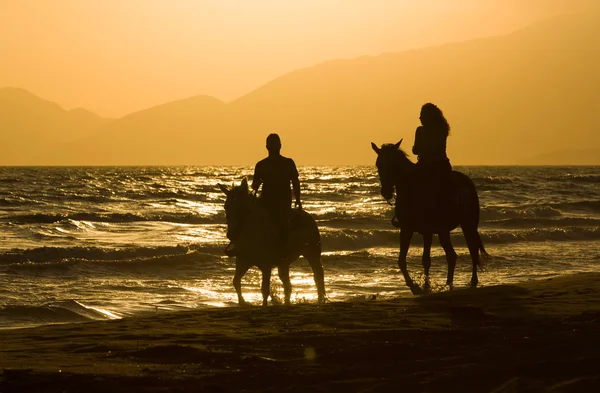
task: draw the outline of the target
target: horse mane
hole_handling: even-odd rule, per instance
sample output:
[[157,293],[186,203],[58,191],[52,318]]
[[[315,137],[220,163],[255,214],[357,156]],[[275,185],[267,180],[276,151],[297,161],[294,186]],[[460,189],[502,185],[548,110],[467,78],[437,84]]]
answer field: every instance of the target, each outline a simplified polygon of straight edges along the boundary
[[248,186],[243,184],[235,185],[236,184],[232,185],[231,190],[237,196],[242,196],[251,198],[253,200],[258,200],[258,198],[254,193],[250,192],[250,190]]
[[407,153],[399,147],[396,146],[396,144],[390,143],[386,143],[381,146],[381,150],[384,152],[399,152],[403,154],[405,156],[404,157],[408,158],[408,153]]
[[232,185],[231,190],[232,193],[237,200],[243,199],[246,202],[252,207],[257,208],[262,208],[259,202],[259,199],[256,193],[251,192],[246,182],[245,186],[243,181],[240,185]]
[[387,154],[393,156],[397,156],[402,161],[404,161],[404,165],[411,164],[409,165],[414,165],[414,162],[409,158],[409,154],[402,150],[397,144],[388,143],[381,145],[381,154]]

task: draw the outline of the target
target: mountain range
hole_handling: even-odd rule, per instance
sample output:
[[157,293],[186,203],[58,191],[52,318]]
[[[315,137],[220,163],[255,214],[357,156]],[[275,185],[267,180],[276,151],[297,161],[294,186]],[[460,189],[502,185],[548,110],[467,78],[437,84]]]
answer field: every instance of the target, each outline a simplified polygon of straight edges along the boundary
[[2,153],[0,157],[0,165],[11,165],[51,164],[55,162],[57,152],[64,148],[65,143],[87,136],[99,131],[101,127],[111,121],[107,119],[103,119],[89,111],[82,109],[65,110],[55,103],[40,98],[22,89],[14,88],[1,88],[0,93],[0,129],[2,133]]
[[[537,164],[577,164],[577,153],[566,162],[551,152],[600,149],[600,33],[600,16],[596,14],[556,16],[507,35],[395,53],[341,60],[334,60],[288,73],[229,103],[202,96],[172,102],[112,120],[103,119],[85,110],[67,111],[20,89],[0,88],[0,127],[4,135],[5,154],[0,159],[1,165],[186,165],[251,165],[265,155],[264,142],[268,133],[277,132],[282,136],[284,155],[293,157],[299,165],[324,164],[373,164],[374,156],[369,143],[396,142],[404,137],[403,147],[410,152],[421,104],[435,102],[444,112],[452,128],[447,150],[454,164],[507,165],[533,161]],[[595,160],[590,163],[600,164],[600,157]],[[590,164],[589,156],[583,163]]]

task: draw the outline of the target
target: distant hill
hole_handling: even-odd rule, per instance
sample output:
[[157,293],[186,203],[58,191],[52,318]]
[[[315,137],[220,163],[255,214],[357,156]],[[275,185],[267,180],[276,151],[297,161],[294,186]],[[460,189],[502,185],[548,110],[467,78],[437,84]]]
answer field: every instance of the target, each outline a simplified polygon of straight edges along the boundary
[[118,165],[126,164],[149,165],[192,165],[200,163],[215,163],[215,152],[222,148],[223,138],[222,130],[226,107],[224,103],[214,98],[205,96],[198,96],[191,98],[172,102],[128,115],[102,127],[100,131],[88,137],[67,144],[61,157],[55,158],[59,164]]
[[453,164],[517,164],[531,157],[551,151],[600,147],[600,17],[596,15],[571,15],[550,19],[508,35],[378,56],[328,62],[289,73],[228,104],[202,96],[170,103],[133,114],[103,126],[99,132],[85,139],[70,144],[58,153],[54,161],[66,164],[252,164],[265,155],[264,142],[268,133],[278,132],[283,138],[283,154],[293,157],[298,164],[373,164],[374,157],[368,142],[394,142],[404,137],[404,145],[410,152],[421,104],[433,101],[443,109],[452,126],[448,149]]
[[522,161],[518,164],[527,165],[600,165],[600,149],[567,149],[565,150],[557,151],[536,156]]
[[68,111],[63,109],[57,104],[40,98],[22,89],[14,88],[0,88],[0,127],[2,138],[2,154],[0,154],[0,165],[23,165],[53,163],[58,152],[58,146],[62,147],[65,143],[91,134],[108,121],[86,110],[78,109]]
[[471,164],[513,164],[532,155],[568,147],[600,147],[600,50],[590,50],[600,48],[600,17],[594,16],[567,16],[551,19],[506,36],[489,38],[405,52],[348,60],[333,61],[283,76],[231,104],[239,126],[246,124],[248,132],[255,135],[265,134],[265,130],[278,130],[286,134],[287,151],[296,157],[317,156],[310,162],[334,163],[373,162],[373,154],[369,148],[369,142],[394,142],[405,137],[404,145],[410,152],[421,105],[429,101],[438,104],[444,111],[452,126],[452,135],[449,139],[449,153],[454,163]]

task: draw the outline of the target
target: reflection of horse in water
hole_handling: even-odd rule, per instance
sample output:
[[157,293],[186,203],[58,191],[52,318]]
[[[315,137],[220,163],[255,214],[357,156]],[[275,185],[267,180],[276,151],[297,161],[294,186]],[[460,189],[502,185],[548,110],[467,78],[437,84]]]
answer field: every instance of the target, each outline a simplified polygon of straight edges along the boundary
[[290,299],[292,288],[289,276],[289,265],[303,255],[311,266],[317,288],[319,302],[323,302],[325,298],[324,273],[320,259],[321,251],[320,235],[315,221],[307,212],[294,209],[291,214],[291,228],[286,246],[282,249],[277,240],[277,229],[273,224],[267,212],[261,205],[258,198],[249,192],[247,182],[245,178],[240,185],[229,188],[219,184],[220,189],[227,195],[225,206],[228,227],[227,236],[236,243],[236,269],[233,283],[238,296],[238,300],[241,305],[245,304],[241,289],[241,279],[252,266],[257,266],[262,274],[262,281],[261,290],[263,298],[263,305],[267,305],[268,298],[270,294],[270,281],[272,268],[277,266],[279,276],[283,284],[286,304],[290,304]]
[[[414,189],[415,180],[414,175],[416,166],[399,147],[402,141],[395,144],[385,144],[380,148],[372,143],[372,147],[378,155],[376,163],[381,184],[381,195],[388,200],[393,198],[395,188],[396,194],[396,215],[405,218],[399,222],[400,230],[400,253],[398,263],[406,283],[414,294],[421,290],[408,274],[406,258],[413,233],[420,232],[424,239],[424,251],[422,259],[427,286],[431,261],[430,252],[433,233],[438,234],[440,242],[445,252],[448,265],[447,284],[452,287],[457,256],[452,246],[450,236],[450,231],[461,225],[472,261],[472,268],[471,287],[478,285],[477,268],[480,264],[479,250],[483,256],[487,255],[478,232],[479,216],[479,200],[474,184],[467,176],[454,170],[450,176],[450,186],[441,189],[452,194],[438,199],[437,206],[419,206],[419,198]],[[420,213],[425,209],[434,209],[436,224],[435,229],[424,222],[424,216]],[[397,203],[408,194],[408,203],[402,204]],[[400,192],[408,192],[401,196]],[[405,208],[409,211],[400,211]]]

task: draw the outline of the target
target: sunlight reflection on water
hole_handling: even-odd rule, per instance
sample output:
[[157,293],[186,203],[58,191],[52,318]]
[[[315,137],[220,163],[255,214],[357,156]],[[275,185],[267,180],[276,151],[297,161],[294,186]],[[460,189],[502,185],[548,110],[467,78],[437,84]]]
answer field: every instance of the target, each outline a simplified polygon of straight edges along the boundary
[[[53,302],[76,300],[84,306],[123,316],[209,306],[230,306],[238,303],[232,283],[235,260],[224,257],[223,248],[228,244],[223,206],[225,196],[217,187],[218,183],[231,184],[253,174],[253,167],[214,167],[0,168],[0,179],[19,179],[18,188],[11,181],[0,184],[0,307],[33,307],[18,310],[15,316],[28,314]],[[479,191],[481,207],[480,231],[491,258],[479,278],[483,286],[600,269],[600,216],[598,168],[463,167],[458,168],[472,177]],[[366,299],[394,296],[411,296],[398,269],[398,232],[389,224],[394,212],[379,194],[379,181],[375,167],[300,167],[303,207],[314,216],[321,232],[326,287],[329,300]],[[309,265],[302,260],[291,264],[292,302],[317,303],[317,293]],[[462,233],[454,231],[452,239],[459,257],[455,278],[456,288],[468,287],[471,274],[471,264]],[[435,291],[445,291],[447,267],[443,251],[435,238],[432,250],[431,283]],[[243,280],[244,297],[253,304],[261,304],[260,275],[257,269],[251,269]],[[415,234],[408,255],[408,267],[415,280],[423,282],[421,259],[422,238]],[[283,298],[283,290],[275,268],[272,280],[273,292],[279,300]]]

